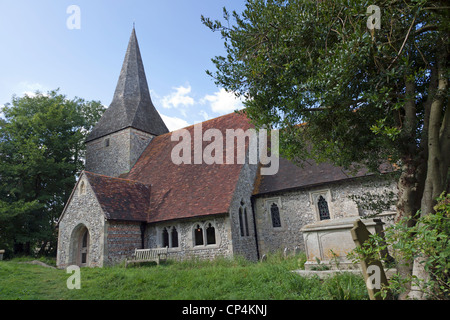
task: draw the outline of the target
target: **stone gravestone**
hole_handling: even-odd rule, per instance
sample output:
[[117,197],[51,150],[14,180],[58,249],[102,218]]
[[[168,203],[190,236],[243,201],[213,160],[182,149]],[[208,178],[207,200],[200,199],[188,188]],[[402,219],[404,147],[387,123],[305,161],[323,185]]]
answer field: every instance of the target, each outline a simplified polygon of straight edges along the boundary
[[[368,290],[369,296],[371,300],[381,300],[384,298],[380,295],[375,295],[381,291],[381,286],[387,286],[388,284],[387,278],[382,264],[380,260],[375,259],[368,257],[363,256],[360,263],[366,286]],[[365,225],[361,220],[357,219],[354,223],[353,227],[351,230],[351,234],[354,242],[357,247],[361,247],[369,238],[371,234],[367,229]],[[385,299],[390,299],[390,295],[389,291]]]
[[[314,270],[318,267],[326,265],[331,269],[343,270],[350,269],[355,269],[355,265],[347,255],[355,249],[355,245],[350,232],[354,225],[354,221],[360,217],[353,217],[325,220],[304,226],[301,230],[303,236],[307,258],[305,265],[305,270]],[[383,222],[379,219],[362,219],[369,232],[374,233],[381,234],[383,230]],[[320,259],[320,264],[316,261]]]
[[3,256],[5,252],[5,250],[0,250],[0,260],[3,260]]

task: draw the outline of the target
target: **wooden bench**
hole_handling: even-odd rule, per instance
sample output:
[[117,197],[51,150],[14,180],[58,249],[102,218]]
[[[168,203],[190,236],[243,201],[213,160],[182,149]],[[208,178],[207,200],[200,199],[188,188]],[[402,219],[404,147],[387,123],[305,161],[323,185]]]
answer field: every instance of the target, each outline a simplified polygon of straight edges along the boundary
[[165,260],[167,259],[168,251],[168,246],[163,248],[140,249],[135,249],[135,251],[132,255],[130,259],[126,259],[125,262],[125,268],[126,268],[128,264],[132,263],[145,262],[155,261],[159,265],[161,260]]

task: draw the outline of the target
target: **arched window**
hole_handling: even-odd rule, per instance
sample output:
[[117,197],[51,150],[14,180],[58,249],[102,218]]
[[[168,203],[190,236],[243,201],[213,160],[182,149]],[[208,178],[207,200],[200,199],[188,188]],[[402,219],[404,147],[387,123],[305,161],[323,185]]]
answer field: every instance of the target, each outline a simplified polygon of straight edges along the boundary
[[165,226],[167,227],[163,227],[160,233],[161,240],[160,245],[161,243],[161,247],[176,248],[179,246],[178,232],[175,226]]
[[162,235],[162,247],[169,247],[169,236],[168,232],[166,228],[163,228]]
[[241,205],[239,209],[239,217],[240,231],[240,235],[243,236],[249,236],[248,225],[247,211],[245,206],[245,204],[242,199],[241,201]]
[[279,209],[276,203],[272,203],[270,210],[271,212],[272,225],[274,228],[279,227],[281,227],[281,222]]
[[247,215],[247,210],[245,206],[244,211],[244,215],[245,231],[245,235],[248,236],[249,236],[248,222]]
[[176,226],[172,227],[171,232],[171,247],[178,247],[178,233],[176,227],[174,227]]
[[206,237],[207,241],[206,243],[207,245],[216,244],[215,231],[214,225],[213,227],[211,223],[208,223],[208,225],[206,229]]
[[323,220],[330,219],[330,215],[329,211],[328,204],[324,197],[321,195],[318,199],[317,205],[318,205],[319,214],[320,220]]
[[195,246],[203,245],[204,244],[203,237],[203,230],[200,225],[197,225],[194,231],[194,241]]
[[243,211],[241,206],[239,209],[239,218],[240,234],[242,236],[244,236],[244,232],[243,217]]
[[216,239],[216,234],[214,222],[208,222],[208,221],[202,224],[195,224],[193,230],[193,246],[196,247],[203,246],[203,247],[211,245],[217,245],[219,239]]

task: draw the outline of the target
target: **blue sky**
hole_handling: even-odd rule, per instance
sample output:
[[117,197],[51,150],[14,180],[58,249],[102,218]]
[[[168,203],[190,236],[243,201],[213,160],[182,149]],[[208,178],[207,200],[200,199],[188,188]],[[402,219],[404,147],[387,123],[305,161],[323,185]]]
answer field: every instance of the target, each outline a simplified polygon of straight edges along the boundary
[[[212,19],[222,19],[222,7],[241,12],[246,4],[244,0],[99,0],[78,1],[52,0],[0,0],[0,107],[11,100],[13,94],[20,96],[38,90],[42,92],[58,88],[69,98],[78,97],[88,100],[99,100],[107,107],[111,102],[134,21],[146,73],[154,104],[171,130],[222,115],[242,107],[242,103],[215,85],[212,78],[206,75],[205,70],[215,70],[210,58],[226,53],[219,33],[213,33],[200,22],[201,14]],[[71,4],[80,8],[80,29],[68,29],[67,20],[71,21],[72,11],[66,12]]]

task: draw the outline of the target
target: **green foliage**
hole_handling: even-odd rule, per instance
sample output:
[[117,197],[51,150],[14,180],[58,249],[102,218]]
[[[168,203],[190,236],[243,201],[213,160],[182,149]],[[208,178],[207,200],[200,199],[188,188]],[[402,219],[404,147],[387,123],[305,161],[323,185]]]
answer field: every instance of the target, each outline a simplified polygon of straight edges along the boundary
[[13,252],[31,254],[36,248],[42,253],[55,251],[56,237],[54,225],[62,210],[65,202],[68,198],[75,182],[76,175],[83,168],[84,142],[87,133],[99,118],[104,109],[100,102],[93,101],[87,102],[79,98],[70,100],[56,90],[44,94],[37,92],[34,96],[12,97],[12,104],[8,103],[1,109],[5,117],[0,124],[0,247],[7,250],[7,256]]
[[342,272],[328,278],[324,283],[323,287],[334,300],[360,300],[365,298],[366,290],[364,281],[361,281],[361,277],[350,273]]
[[[202,16],[202,21],[206,27],[221,34],[227,54],[214,57],[215,71],[207,71],[218,86],[245,98],[246,112],[255,125],[280,128],[280,151],[283,156],[295,160],[314,159],[318,161],[329,161],[349,169],[357,163],[377,172],[381,163],[389,161],[396,164],[406,159],[423,162],[420,142],[427,137],[427,113],[434,88],[431,77],[431,68],[436,65],[438,50],[448,47],[450,26],[446,1],[419,0],[415,1],[389,0],[373,3],[366,1],[264,0],[248,0],[242,13],[224,11],[222,20],[213,20]],[[368,30],[368,8],[372,3],[381,8],[381,29]],[[406,93],[407,81],[413,83],[414,93]]]
[[[360,248],[356,248],[350,256],[356,263],[362,256],[371,259],[381,258],[386,262],[388,267],[396,267],[403,263],[412,263],[416,258],[420,258],[426,272],[431,276],[427,279],[420,279],[414,276],[403,277],[399,275],[394,276],[389,282],[388,289],[397,294],[407,291],[406,285],[412,282],[423,289],[429,299],[450,299],[450,248],[449,244],[450,226],[450,194],[442,194],[437,200],[435,208],[436,213],[424,216],[414,221],[410,218],[405,218],[386,230],[384,238],[379,235],[372,235],[369,240]],[[386,255],[388,249],[392,259]],[[410,227],[413,221],[415,226]]]

